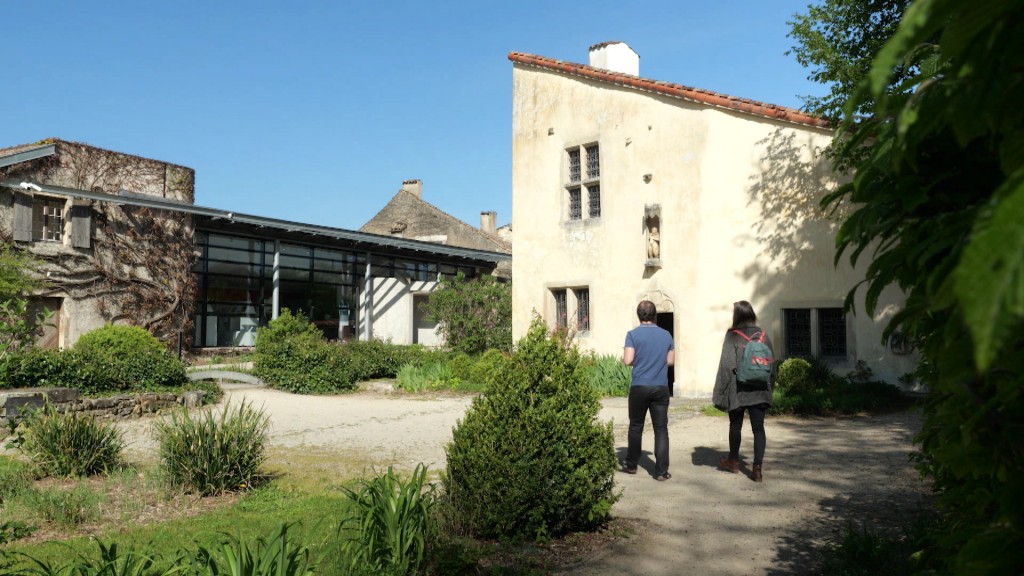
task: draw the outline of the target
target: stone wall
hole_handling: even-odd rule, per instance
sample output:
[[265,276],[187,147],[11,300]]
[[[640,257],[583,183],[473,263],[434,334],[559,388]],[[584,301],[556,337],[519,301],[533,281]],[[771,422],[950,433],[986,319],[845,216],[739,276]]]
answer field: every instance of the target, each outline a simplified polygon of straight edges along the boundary
[[98,418],[115,418],[120,419],[138,417],[181,406],[190,407],[199,407],[202,403],[203,391],[191,391],[178,395],[171,393],[146,393],[98,398],[80,398],[78,390],[67,388],[47,388],[43,389],[0,390],[0,426],[8,426],[12,420],[16,420],[24,410],[41,409],[47,400],[60,412],[75,412],[94,416]]

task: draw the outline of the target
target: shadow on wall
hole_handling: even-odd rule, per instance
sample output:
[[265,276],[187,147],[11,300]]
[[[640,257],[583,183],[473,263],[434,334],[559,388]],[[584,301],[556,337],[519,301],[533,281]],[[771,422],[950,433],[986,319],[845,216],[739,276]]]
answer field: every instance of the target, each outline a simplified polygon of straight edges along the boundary
[[[761,210],[760,219],[753,228],[754,240],[763,247],[758,259],[750,264],[743,272],[744,278],[755,282],[755,293],[765,300],[776,301],[787,292],[794,282],[815,279],[834,270],[834,235],[839,223],[838,215],[830,215],[820,208],[821,198],[836,186],[831,166],[822,149],[816,146],[810,137],[793,130],[780,128],[758,143],[764,152],[758,162],[758,170],[748,190],[748,204],[758,202]],[[834,286],[844,296],[851,286]]]

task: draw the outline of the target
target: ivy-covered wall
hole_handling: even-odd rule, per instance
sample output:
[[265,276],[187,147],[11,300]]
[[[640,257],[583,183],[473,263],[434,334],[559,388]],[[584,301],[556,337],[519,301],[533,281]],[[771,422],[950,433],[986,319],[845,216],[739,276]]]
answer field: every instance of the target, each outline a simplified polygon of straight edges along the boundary
[[[185,214],[109,202],[79,200],[37,192],[0,187],[0,239],[30,251],[42,262],[38,272],[47,278],[50,286],[37,296],[56,312],[52,321],[58,333],[54,343],[67,348],[81,335],[107,323],[139,325],[173,347],[181,332],[186,347],[191,336],[195,283],[191,270],[193,261],[193,217]],[[194,169],[61,140],[47,140],[38,144],[55,144],[56,154],[0,169],[0,180],[24,180],[69,188],[116,195],[141,195],[192,204],[194,199]],[[34,208],[43,199],[63,201],[63,232],[59,241],[40,239],[36,231],[29,240],[23,223],[19,229],[18,212]]]

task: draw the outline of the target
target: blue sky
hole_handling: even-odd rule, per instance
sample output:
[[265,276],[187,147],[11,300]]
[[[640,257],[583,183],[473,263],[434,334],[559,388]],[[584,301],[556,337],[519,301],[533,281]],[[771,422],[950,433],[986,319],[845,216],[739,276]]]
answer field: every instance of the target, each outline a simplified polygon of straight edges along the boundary
[[425,200],[470,224],[478,225],[480,211],[495,210],[499,226],[511,219],[511,50],[586,64],[590,45],[606,41],[626,41],[640,56],[640,76],[793,107],[801,105],[798,96],[824,92],[786,52],[791,46],[786,22],[810,0],[678,1],[503,2],[291,1],[184,1],[169,2],[0,0],[5,56],[0,148],[55,137],[187,166],[196,169],[196,205],[356,230],[382,208],[407,178],[422,179]]

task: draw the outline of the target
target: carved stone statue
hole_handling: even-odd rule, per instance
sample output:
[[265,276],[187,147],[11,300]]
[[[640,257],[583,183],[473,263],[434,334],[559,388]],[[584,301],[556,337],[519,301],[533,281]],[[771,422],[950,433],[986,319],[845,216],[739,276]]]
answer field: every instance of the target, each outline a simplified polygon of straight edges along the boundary
[[647,257],[650,259],[660,259],[660,234],[657,226],[653,226],[649,232],[647,251]]

